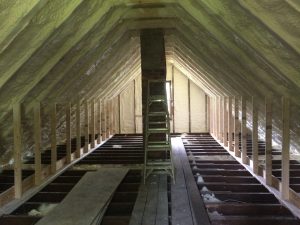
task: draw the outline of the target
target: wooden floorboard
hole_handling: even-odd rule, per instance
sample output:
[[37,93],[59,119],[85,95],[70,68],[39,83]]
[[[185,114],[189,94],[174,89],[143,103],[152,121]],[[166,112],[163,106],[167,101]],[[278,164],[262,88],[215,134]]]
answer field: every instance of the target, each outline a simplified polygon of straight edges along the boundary
[[194,225],[193,221],[191,209],[188,196],[187,188],[186,186],[184,174],[182,166],[178,148],[176,147],[177,143],[173,138],[172,143],[173,149],[173,159],[175,167],[175,184],[171,184],[171,198],[172,206],[171,204],[172,218],[172,224],[181,225]]
[[[186,154],[184,146],[180,137],[176,138],[172,140],[172,145],[173,149],[175,149],[176,158],[178,157],[180,160],[185,181],[187,193],[188,198],[194,225],[210,225],[211,223],[204,204],[195,181],[191,170],[189,161]],[[172,201],[172,205],[177,205],[175,204],[177,203]],[[178,223],[174,220],[175,224],[177,224]],[[172,210],[172,212],[172,217],[174,214]],[[176,173],[178,172],[177,170]]]

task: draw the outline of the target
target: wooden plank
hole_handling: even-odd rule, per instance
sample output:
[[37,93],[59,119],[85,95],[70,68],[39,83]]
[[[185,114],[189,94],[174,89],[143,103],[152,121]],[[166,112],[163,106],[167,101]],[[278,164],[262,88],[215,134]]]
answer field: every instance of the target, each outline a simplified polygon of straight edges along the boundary
[[65,107],[66,113],[66,162],[69,164],[71,161],[71,129],[71,103],[67,103]]
[[102,213],[105,208],[109,202],[118,186],[121,182],[127,173],[129,169],[119,168],[110,168],[108,169],[101,169],[97,171],[93,172],[87,172],[80,180],[71,191],[63,200],[63,201],[37,223],[37,225],[51,225],[55,224],[74,225],[82,225],[93,224],[99,219],[98,216],[103,215]]
[[268,185],[272,185],[272,98],[270,97],[266,97],[265,102],[265,115],[266,119],[265,128],[265,171],[265,178],[267,186]]
[[50,106],[50,115],[51,139],[51,172],[54,173],[55,173],[57,169],[56,165],[57,159],[57,146],[56,131],[56,127],[57,123],[56,118],[56,104],[54,103],[53,102]]
[[22,197],[22,146],[21,125],[21,104],[16,102],[13,106],[13,117],[14,137],[14,184],[15,198],[19,199],[20,198]]
[[190,204],[191,205],[192,217],[195,225],[201,224],[202,225],[209,225],[211,224],[202,198],[201,199],[200,193],[197,186],[191,169],[190,164],[185,151],[184,146],[180,137],[176,138],[176,145],[172,146],[177,148],[178,149],[178,153],[181,160],[183,170],[186,183],[187,190]]
[[142,183],[139,189],[138,195],[133,209],[129,223],[129,225],[141,225],[142,223],[144,212],[147,200],[147,190],[146,185]]
[[233,142],[232,138],[233,130],[233,125],[232,108],[232,98],[230,95],[228,98],[228,146],[230,151],[233,151]]
[[156,175],[151,175],[147,178],[147,182],[146,183],[148,192],[147,195],[147,200],[146,202],[145,209],[142,221],[142,225],[155,225],[156,220],[156,216],[158,200],[158,182],[159,184],[158,176]]
[[101,144],[102,140],[102,136],[101,123],[101,99],[99,99],[98,102],[98,113],[97,120],[98,134],[98,138],[97,140],[98,144]]
[[205,112],[206,116],[205,114],[206,122],[206,129],[209,133],[211,130],[211,117],[210,113],[211,109],[210,106],[211,104],[210,99],[207,94],[206,96],[205,94],[205,98],[206,104],[205,103],[206,108]]
[[137,119],[136,114],[137,116],[136,108],[137,110],[136,102],[137,102],[136,98],[139,97],[135,95],[137,95],[136,88],[136,79],[133,80],[133,85],[134,89],[133,92],[134,90],[134,116],[133,114],[134,118],[133,117],[134,121],[134,133],[137,133],[137,121],[136,121]]
[[165,174],[160,174],[159,177],[158,197],[157,213],[156,218],[156,225],[167,225],[169,224],[168,211],[168,199],[167,180],[167,175]]
[[237,96],[235,96],[234,101],[234,153],[236,157],[240,157],[239,140],[239,131],[240,133],[239,124],[239,100]]
[[220,113],[219,105],[219,101],[220,101],[219,97],[216,97],[216,128],[217,132],[216,137],[219,141],[220,137],[220,122],[219,111]]
[[91,102],[91,116],[90,120],[91,119],[90,124],[91,128],[90,126],[91,134],[91,148],[94,148],[95,146],[95,103],[93,99]]
[[289,183],[290,175],[290,102],[288,98],[284,97],[282,99],[282,152],[282,172],[281,195],[284,200],[289,200],[289,189],[290,181]]
[[172,139],[172,143],[173,149],[172,148],[173,156],[173,160],[176,173],[175,172],[175,177],[176,183],[171,185],[171,200],[172,204],[171,208],[172,216],[172,224],[181,225],[193,225],[192,211],[190,203],[184,175],[184,173],[180,157],[180,153],[177,147],[176,148],[177,142]]
[[228,145],[228,137],[227,139],[228,131],[228,120],[227,103],[227,97],[224,96],[223,99],[223,142],[225,147],[229,146]]
[[252,164],[253,172],[256,174],[260,173],[259,172],[259,167],[258,148],[258,111],[255,97],[252,97],[252,160],[253,166]]
[[81,103],[79,99],[78,100],[76,104],[76,148],[75,157],[78,158],[81,156],[81,119],[80,115],[81,107]]
[[174,82],[175,82],[174,79],[174,64],[172,64],[172,72],[171,70],[172,74],[172,121],[173,129],[173,133],[175,133],[175,117],[174,102],[175,87]]
[[84,130],[85,140],[84,149],[84,153],[87,153],[89,150],[89,111],[88,102],[86,99],[84,102],[84,113],[85,111],[84,115],[85,117],[84,124]]
[[35,185],[39,185],[41,182],[42,181],[41,174],[42,167],[41,162],[41,114],[40,103],[38,102],[34,104],[34,147],[34,160],[35,166],[34,164],[35,172]]
[[241,143],[242,151],[241,153],[242,163],[246,164],[248,162],[247,157],[247,118],[246,103],[247,101],[245,96],[242,96],[241,100],[242,108],[242,115],[241,132]]

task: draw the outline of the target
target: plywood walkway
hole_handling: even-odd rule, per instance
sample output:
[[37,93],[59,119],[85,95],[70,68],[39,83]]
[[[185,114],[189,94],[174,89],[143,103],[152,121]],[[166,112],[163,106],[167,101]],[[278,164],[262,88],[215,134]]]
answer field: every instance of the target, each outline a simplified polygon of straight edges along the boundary
[[117,168],[112,168],[108,169],[101,169],[95,172],[87,172],[84,176],[60,204],[46,216],[41,219],[36,225],[52,225],[56,224],[65,225],[91,225],[95,223],[104,211],[115,191],[118,186],[127,173],[129,169]]

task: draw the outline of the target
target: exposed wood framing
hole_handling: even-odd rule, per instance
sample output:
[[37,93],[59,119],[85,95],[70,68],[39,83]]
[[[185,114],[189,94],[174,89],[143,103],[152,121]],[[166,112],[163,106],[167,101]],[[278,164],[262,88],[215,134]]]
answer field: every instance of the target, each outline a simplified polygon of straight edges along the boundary
[[137,95],[136,88],[136,79],[133,80],[134,92],[134,133],[137,133],[137,121],[136,121],[137,119],[136,114],[137,116],[136,108],[137,110],[136,103],[137,105],[137,100],[135,99],[139,96],[135,96]]
[[189,121],[188,119],[189,123],[189,133],[193,132],[191,130],[191,101],[190,97],[191,99],[191,93],[190,95],[191,87],[190,89],[191,84],[190,83],[190,79],[188,79],[188,88],[187,86],[188,90],[188,117]]
[[265,114],[266,119],[265,130],[265,155],[265,176],[266,184],[268,185],[272,185],[272,97],[266,97],[265,102],[265,110],[266,116]]
[[228,142],[229,150],[232,151],[233,151],[233,144],[232,140],[233,128],[232,106],[232,98],[230,95],[228,98]]
[[224,146],[228,147],[228,137],[227,139],[228,131],[228,117],[227,104],[228,100],[227,100],[228,98],[224,96],[223,99],[223,140]]
[[56,118],[56,104],[54,103],[52,103],[50,107],[50,115],[51,137],[51,173],[55,173],[57,169],[57,146],[56,131],[56,127],[57,123]]
[[206,104],[206,111],[205,109],[206,115],[206,130],[209,132],[211,132],[211,104],[210,99],[207,94],[206,96],[205,94]]
[[234,101],[234,153],[236,157],[238,157],[240,156],[239,141],[239,131],[240,133],[239,124],[239,97],[235,96]]
[[121,134],[121,98],[119,93],[118,98],[118,119],[119,125],[118,123],[119,130],[119,134]]
[[220,110],[219,108],[220,104],[219,105],[220,99],[220,97],[217,97],[216,100],[216,128],[217,132],[216,137],[219,141],[220,137],[220,118],[219,114]]
[[106,119],[107,121],[106,112],[106,100],[103,100],[102,105],[102,110],[103,108],[102,113],[102,134],[103,140],[106,140],[107,138],[107,131],[106,126],[107,128]]
[[288,98],[284,97],[283,96],[282,103],[282,154],[282,172],[281,195],[283,199],[288,200],[289,198],[289,187],[290,181],[289,183],[290,175],[290,102]]
[[72,149],[71,142],[71,103],[67,103],[65,107],[66,113],[66,162],[69,164],[71,161],[71,147]]
[[247,162],[247,113],[246,106],[247,100],[245,96],[242,96],[241,101],[242,109],[242,113],[241,130],[241,145],[242,151],[241,158],[242,156],[242,161],[245,165]]
[[252,168],[254,173],[257,174],[258,174],[259,170],[258,168],[259,164],[258,153],[258,111],[255,97],[252,97],[252,164],[253,162]]
[[38,101],[34,106],[34,149],[34,159],[35,177],[35,184],[38,185],[41,183],[41,172],[42,168],[41,161],[41,109],[40,104]]
[[172,78],[172,100],[171,104],[172,112],[172,121],[173,129],[173,133],[175,133],[175,116],[174,101],[174,95],[175,91],[174,86],[175,88],[174,81],[174,73],[175,67],[174,69],[174,65],[173,63],[171,68]]
[[81,103],[79,99],[78,98],[76,105],[76,150],[75,157],[78,158],[81,156],[81,120],[80,115]]
[[223,125],[223,105],[222,96],[220,96],[219,99],[219,138],[218,138],[222,143],[223,141],[223,129],[224,131],[223,127],[224,123]]
[[85,119],[84,124],[85,122],[84,127],[85,142],[84,147],[84,153],[87,153],[89,150],[89,105],[87,100],[85,100],[84,103],[84,110],[85,114],[84,112]]
[[95,146],[95,103],[94,99],[92,100],[91,101],[91,106],[90,104],[91,110],[91,116],[90,120],[91,119],[90,123],[91,127],[90,126],[91,132],[91,148],[94,148]]
[[14,184],[15,198],[21,198],[22,194],[22,139],[21,135],[22,131],[21,124],[21,107],[20,103],[15,103],[13,106],[13,116],[14,136]]
[[98,102],[98,111],[97,120],[97,124],[98,130],[97,128],[98,132],[98,138],[97,140],[98,144],[101,144],[102,140],[102,136],[101,123],[101,99],[99,99]]

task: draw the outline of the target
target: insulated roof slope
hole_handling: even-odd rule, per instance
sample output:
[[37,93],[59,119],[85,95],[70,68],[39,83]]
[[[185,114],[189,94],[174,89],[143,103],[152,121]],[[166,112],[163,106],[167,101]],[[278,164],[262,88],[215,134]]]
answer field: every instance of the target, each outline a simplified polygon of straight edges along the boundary
[[[24,103],[25,112],[30,113],[34,102],[73,102],[80,98],[104,97],[105,92],[113,95],[115,84],[132,79],[133,74],[137,74],[139,62],[139,42],[137,30],[145,28],[165,28],[173,38],[174,58],[186,69],[194,73],[194,77],[209,95],[256,95],[262,102],[265,95],[290,96],[294,105],[300,106],[300,43],[300,4],[298,0],[135,0],[26,0],[1,0],[0,5],[0,142],[0,152],[4,154],[3,163],[11,158],[11,113],[12,105],[17,102]],[[298,113],[299,107],[294,107],[294,113]],[[121,72],[126,68],[128,72]],[[122,79],[117,76],[123,75]]]

